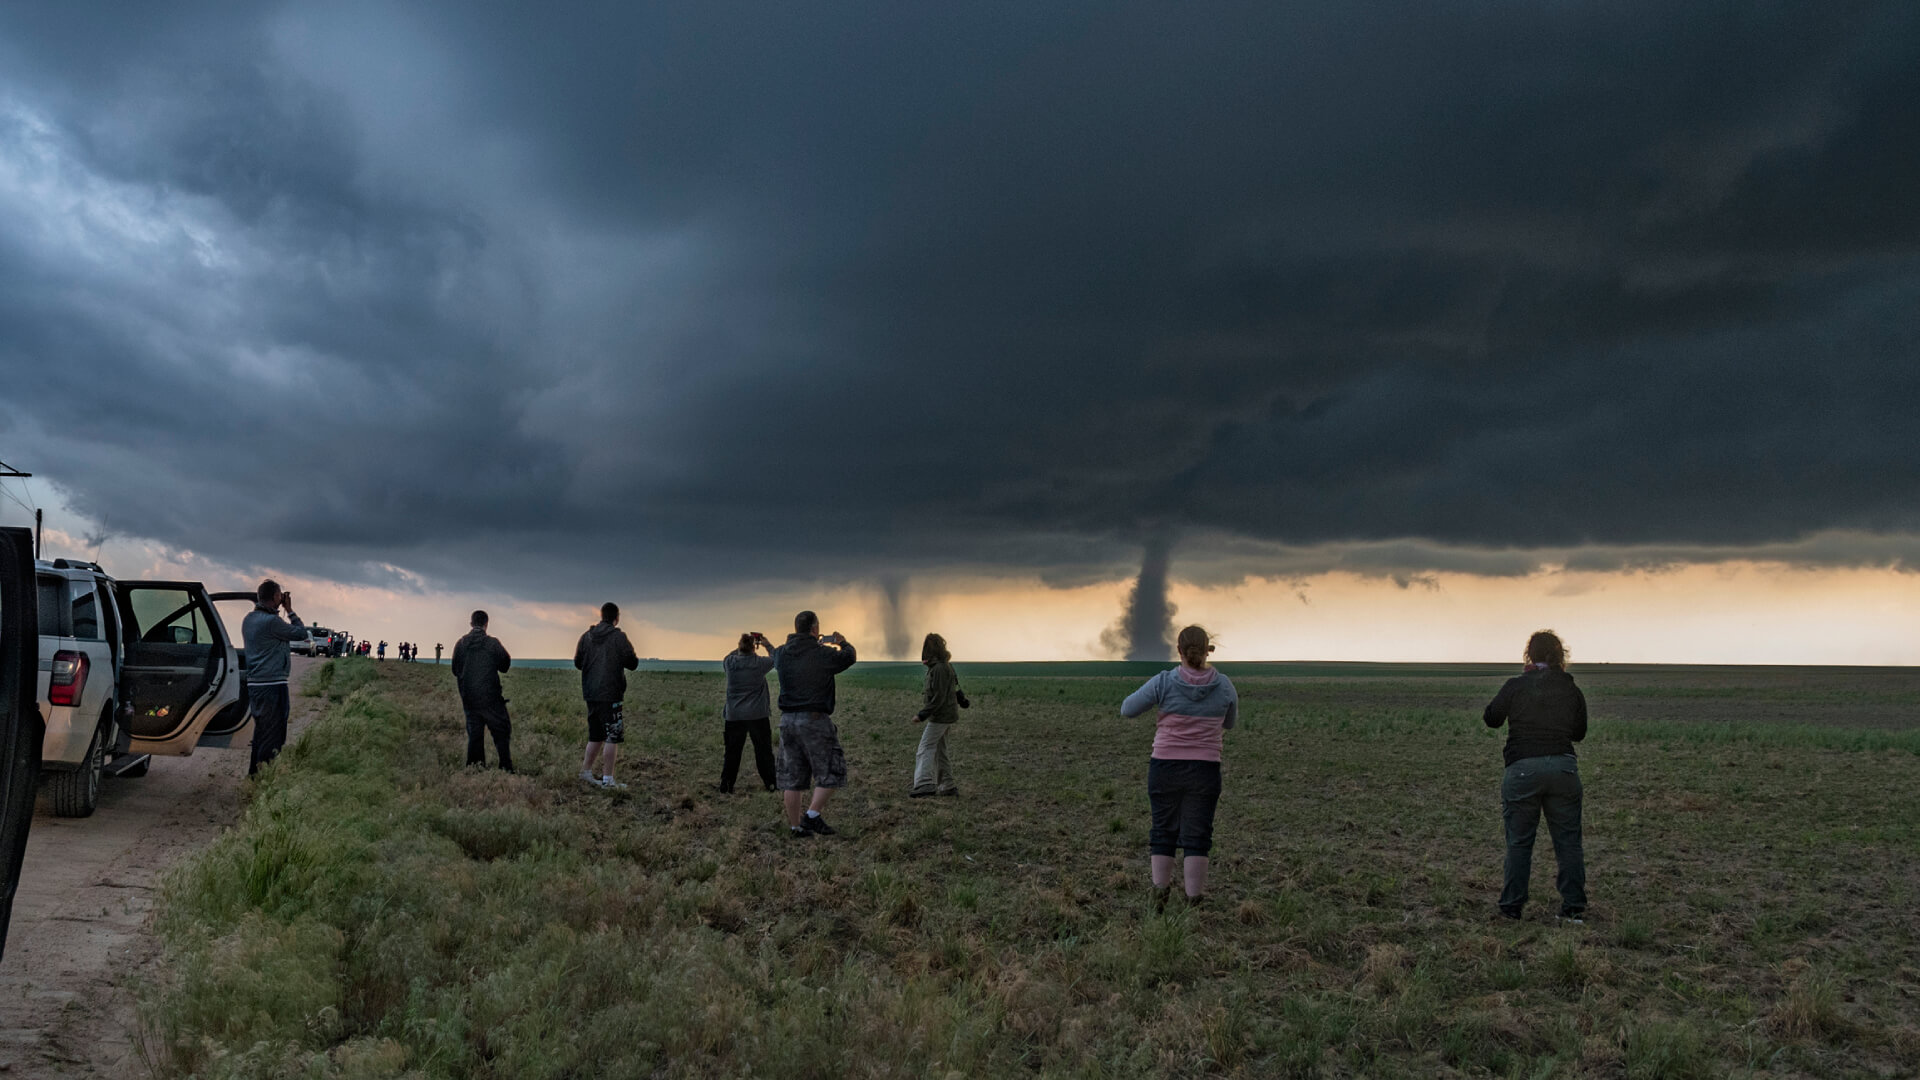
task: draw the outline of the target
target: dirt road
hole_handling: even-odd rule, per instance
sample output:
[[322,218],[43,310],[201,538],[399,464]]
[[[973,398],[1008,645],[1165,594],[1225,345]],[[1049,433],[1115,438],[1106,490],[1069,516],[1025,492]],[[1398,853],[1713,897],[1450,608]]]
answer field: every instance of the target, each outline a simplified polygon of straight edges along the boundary
[[[205,844],[237,818],[250,750],[200,748],[189,758],[155,758],[147,777],[105,780],[97,813],[83,820],[52,817],[44,797],[34,819],[0,975],[0,1074],[38,1078],[131,1077],[147,1074],[135,1047],[135,1018],[126,978],[151,960],[157,951],[148,930],[158,876],[182,857]],[[291,732],[297,734],[314,716],[320,701],[294,695]],[[294,682],[297,687],[315,661],[295,658]]]

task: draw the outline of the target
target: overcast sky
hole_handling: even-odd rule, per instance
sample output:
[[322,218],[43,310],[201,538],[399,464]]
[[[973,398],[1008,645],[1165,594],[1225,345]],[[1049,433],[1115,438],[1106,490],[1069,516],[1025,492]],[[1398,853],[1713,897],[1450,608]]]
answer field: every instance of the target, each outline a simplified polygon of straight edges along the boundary
[[1768,557],[1823,567],[1908,567],[1920,543],[1920,6],[1912,3],[1002,4],[702,3],[559,10],[552,4],[11,4],[0,15],[0,454],[58,485],[73,510],[108,533],[343,584],[495,593],[537,603],[690,598],[819,584],[1031,576],[1064,590],[1125,579],[1165,549],[1174,583],[1308,575],[1342,567],[1401,579]]

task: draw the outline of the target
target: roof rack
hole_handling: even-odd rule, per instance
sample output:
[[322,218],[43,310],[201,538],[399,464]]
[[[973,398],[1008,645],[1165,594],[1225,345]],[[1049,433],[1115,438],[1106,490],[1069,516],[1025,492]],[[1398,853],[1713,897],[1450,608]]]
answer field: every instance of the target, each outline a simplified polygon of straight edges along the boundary
[[54,569],[81,569],[104,573],[103,569],[98,563],[81,560],[72,560],[65,558],[57,558],[51,562]]

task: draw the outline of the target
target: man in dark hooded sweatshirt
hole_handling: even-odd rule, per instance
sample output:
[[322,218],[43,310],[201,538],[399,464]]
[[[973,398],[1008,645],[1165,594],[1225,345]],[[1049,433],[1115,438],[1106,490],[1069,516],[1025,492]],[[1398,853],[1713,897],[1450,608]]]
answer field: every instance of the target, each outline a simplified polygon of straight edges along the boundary
[[[780,747],[776,769],[777,783],[782,790],[791,834],[796,838],[835,833],[821,815],[832,789],[845,786],[847,779],[846,763],[832,716],[836,703],[834,677],[856,663],[855,649],[838,633],[821,637],[818,616],[805,610],[795,617],[795,631],[773,655],[780,682]],[[810,806],[806,794],[809,787],[813,787]]]
[[[601,606],[601,621],[584,633],[576,648],[574,666],[582,672],[582,688],[588,711],[588,742],[580,776],[584,780],[609,789],[624,790],[626,786],[614,781],[616,746],[624,740],[623,700],[627,685],[624,672],[637,669],[638,657],[627,636],[618,628],[619,608],[610,601]],[[601,761],[600,775],[596,778],[592,768],[597,755]]]
[[510,721],[498,676],[510,669],[511,657],[500,641],[488,634],[489,615],[483,609],[472,612],[470,632],[457,641],[453,650],[451,668],[457,682],[465,716],[468,741],[466,764],[485,766],[484,733],[491,732],[501,770],[514,772],[509,745]]

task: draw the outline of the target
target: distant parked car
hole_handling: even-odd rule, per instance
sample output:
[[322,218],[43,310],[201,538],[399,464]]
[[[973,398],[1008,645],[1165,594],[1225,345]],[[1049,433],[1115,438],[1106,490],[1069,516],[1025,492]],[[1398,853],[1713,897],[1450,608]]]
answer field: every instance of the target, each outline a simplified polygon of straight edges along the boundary
[[45,725],[40,768],[58,816],[85,817],[95,811],[103,775],[142,776],[152,754],[187,755],[203,741],[223,745],[248,726],[240,652],[230,641],[210,596],[199,582],[116,581],[94,563],[57,559],[35,562],[40,646],[38,696]]

